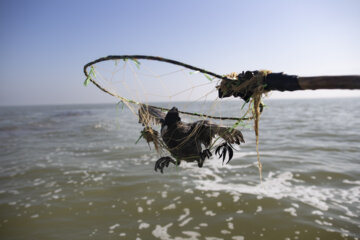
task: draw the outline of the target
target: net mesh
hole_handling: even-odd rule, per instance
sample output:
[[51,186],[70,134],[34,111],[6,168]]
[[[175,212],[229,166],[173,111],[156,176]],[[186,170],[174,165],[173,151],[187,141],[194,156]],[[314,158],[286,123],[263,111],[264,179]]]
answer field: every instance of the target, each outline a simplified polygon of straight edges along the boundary
[[[247,106],[237,98],[231,97],[225,100],[218,97],[218,90],[224,83],[221,76],[212,76],[216,74],[209,74],[204,70],[195,70],[188,67],[161,61],[155,61],[147,59],[127,58],[125,57],[120,59],[101,61],[89,64],[84,68],[85,72],[88,77],[85,82],[86,85],[90,81],[102,90],[118,98],[120,103],[126,105],[144,126],[140,136],[144,138],[148,143],[152,142],[160,155],[169,150],[160,137],[158,122],[147,110],[147,106],[152,106],[165,112],[173,107],[178,107],[182,120],[186,122],[191,122],[199,120],[211,120],[211,122],[224,126],[230,127],[230,129],[239,128],[240,130],[249,125],[248,121],[254,118],[258,120],[260,113],[254,108],[255,104],[259,105],[261,92]],[[230,79],[235,79],[237,74],[233,73],[226,76]],[[255,129],[258,145],[258,127],[255,122]],[[214,146],[216,142],[220,138],[216,138],[210,147]],[[261,164],[258,158],[258,166],[261,174]],[[197,129],[195,128],[191,134],[196,134]],[[253,113],[251,117],[247,117],[249,113]],[[85,69],[90,66],[90,71]]]
[[[123,60],[107,61],[92,65],[89,76],[99,85],[111,93],[130,108],[134,114],[138,113],[139,104],[146,104],[159,107],[165,111],[175,106],[189,119],[193,120],[204,119],[213,119],[221,124],[228,125],[232,125],[231,122],[240,120],[245,115],[246,110],[238,100],[235,104],[229,104],[230,100],[219,99],[217,89],[220,84],[221,79],[204,74],[198,71],[194,71],[184,67],[166,63],[147,60],[140,60],[127,59]],[[231,117],[230,121],[221,119]]]

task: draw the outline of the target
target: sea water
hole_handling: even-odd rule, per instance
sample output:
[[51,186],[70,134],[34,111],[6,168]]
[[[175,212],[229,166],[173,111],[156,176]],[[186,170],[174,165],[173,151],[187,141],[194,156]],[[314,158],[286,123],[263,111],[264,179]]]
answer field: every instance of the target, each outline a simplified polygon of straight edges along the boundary
[[[142,128],[136,116],[126,109],[119,108],[116,104],[96,105],[0,107],[0,239],[219,239],[360,239],[360,98],[346,99],[289,100],[268,100],[260,121],[260,159],[263,165],[263,179],[260,183],[257,162],[254,133],[251,122],[241,127],[246,141],[228,165],[223,165],[222,160],[215,157],[206,160],[203,168],[198,168],[196,164],[184,163],[177,167],[172,165],[165,169],[163,174],[154,171],[154,163],[160,156],[142,139],[136,144]],[[242,103],[228,102],[228,108],[222,109],[234,115],[232,107]]]

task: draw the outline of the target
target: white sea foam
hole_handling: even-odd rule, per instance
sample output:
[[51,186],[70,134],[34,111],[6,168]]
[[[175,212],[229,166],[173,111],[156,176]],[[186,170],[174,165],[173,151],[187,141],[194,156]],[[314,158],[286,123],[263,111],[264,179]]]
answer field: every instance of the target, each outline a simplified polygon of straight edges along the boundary
[[155,200],[156,199],[150,199],[146,201],[147,206],[148,205],[151,205]]
[[343,180],[343,183],[349,184],[353,184],[360,185],[360,180],[355,181],[345,180],[347,179]]
[[184,219],[188,216],[189,216],[190,212],[191,211],[187,208],[184,209],[184,214],[179,216],[178,221],[182,221]]
[[174,198],[173,201],[176,201],[180,199],[181,197],[182,196],[178,196]]
[[323,212],[316,210],[311,212],[313,213],[311,214],[318,215],[323,215]]
[[189,188],[184,191],[184,192],[192,194],[195,192],[190,188]]
[[317,219],[318,220],[315,220],[316,223],[320,225],[330,226],[334,225],[332,223],[324,221],[321,221]]
[[143,212],[143,208],[139,206],[137,209],[138,212],[141,213]]
[[177,208],[175,207],[177,206],[173,203],[163,208],[163,210],[169,210]]
[[239,195],[235,195],[234,197],[233,195],[233,202],[239,202],[237,201],[241,198],[240,197]]
[[181,227],[182,227],[186,225],[188,223],[194,218],[190,217],[186,219],[178,225],[180,226]]
[[209,197],[214,197],[215,198],[219,196],[221,194],[218,192],[210,192],[212,193],[207,193],[206,196]]
[[231,234],[231,232],[227,230],[224,229],[220,231],[222,234]]
[[289,208],[284,209],[285,212],[289,212],[291,214],[289,215],[296,216],[297,216],[296,209],[291,207]]
[[62,189],[60,187],[58,190],[57,188],[54,192],[54,193],[58,193],[62,191]]
[[258,206],[255,213],[258,213],[262,211],[262,206]]
[[114,230],[116,228],[120,227],[120,224],[116,223],[118,224],[115,224],[109,227],[109,230]]
[[299,204],[293,203],[290,204],[296,208],[299,208]]
[[214,216],[217,214],[215,213],[214,212],[209,210],[210,211],[206,211],[205,214],[206,215],[210,216]]
[[141,229],[145,229],[150,227],[150,224],[143,222],[144,223],[140,223],[139,227],[140,231]]
[[243,240],[246,239],[242,236],[233,236],[232,239],[235,240]]
[[[291,172],[286,172],[278,173],[270,172],[263,182],[253,185],[238,183],[233,183],[225,180],[214,170],[210,167],[201,169],[203,171],[193,170],[193,175],[196,180],[194,180],[196,189],[204,191],[211,191],[218,192],[223,191],[228,192],[233,195],[234,200],[238,200],[238,196],[242,194],[250,194],[277,199],[288,198],[302,202],[323,211],[327,211],[330,207],[329,200],[335,202],[360,203],[360,199],[358,197],[360,193],[360,187],[356,186],[349,189],[328,188],[311,185],[301,185],[302,181],[295,178]],[[357,181],[351,182],[346,181],[346,183],[357,184]],[[292,205],[296,208],[300,207],[297,203]],[[350,214],[350,211],[347,211],[347,215],[355,216],[355,214]]]
[[173,224],[174,223],[170,223],[168,224],[163,227],[159,225],[156,225],[155,229],[152,232],[153,236],[162,240],[166,240],[170,239],[170,235],[167,232],[169,227],[170,228]]
[[[183,234],[189,236],[189,238],[187,238],[186,239],[187,240],[193,240],[200,239],[198,238],[202,235],[200,233],[192,231],[182,231]],[[185,239],[185,238],[178,238],[179,237],[175,238],[180,240],[183,239],[185,240]]]

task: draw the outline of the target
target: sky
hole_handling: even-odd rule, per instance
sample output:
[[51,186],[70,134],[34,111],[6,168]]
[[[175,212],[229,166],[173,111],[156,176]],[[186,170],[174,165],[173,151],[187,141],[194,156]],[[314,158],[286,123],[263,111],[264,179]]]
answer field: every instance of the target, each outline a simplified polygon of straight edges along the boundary
[[[179,1],[153,0],[112,1],[108,0],[95,1],[41,0],[0,0],[0,105],[74,104],[116,102],[113,98],[100,91],[94,86],[83,87],[83,65],[97,58],[109,55],[138,54],[161,56],[181,61],[222,74],[237,71],[263,69],[302,76],[323,75],[360,75],[360,1],[340,0],[336,1],[306,0],[299,1],[241,0],[183,0]],[[360,90],[326,90],[321,91],[273,92],[271,98],[284,98],[360,96]]]

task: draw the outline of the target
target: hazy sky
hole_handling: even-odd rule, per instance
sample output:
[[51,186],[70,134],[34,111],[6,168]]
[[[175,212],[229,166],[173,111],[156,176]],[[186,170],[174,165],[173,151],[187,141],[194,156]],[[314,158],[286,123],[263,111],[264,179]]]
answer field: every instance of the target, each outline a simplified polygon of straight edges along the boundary
[[[113,98],[104,94],[93,86],[83,87],[84,78],[82,68],[84,64],[99,57],[110,55],[135,54],[157,55],[182,61],[223,74],[236,71],[262,69],[267,69],[305,76],[314,75],[360,74],[360,1],[355,0],[321,1],[315,0],[303,1],[259,1],[195,0],[167,1],[163,0],[143,1],[107,1],[23,0],[0,0],[0,105],[117,102]],[[273,96],[360,96],[360,91],[319,91],[279,94],[274,92]]]

